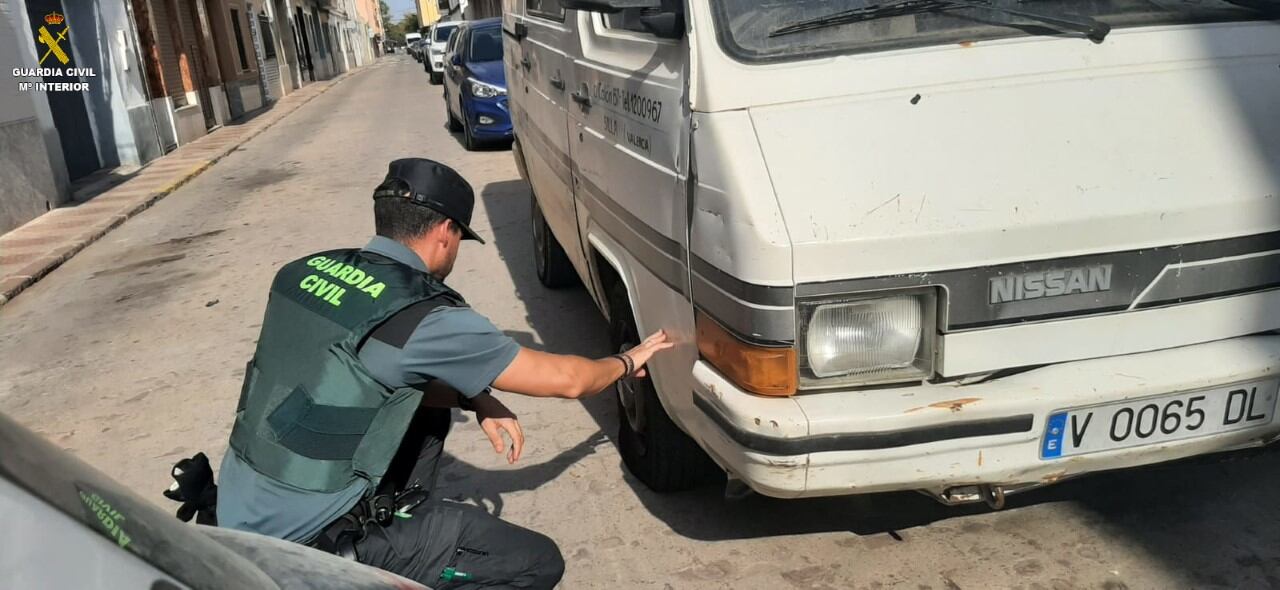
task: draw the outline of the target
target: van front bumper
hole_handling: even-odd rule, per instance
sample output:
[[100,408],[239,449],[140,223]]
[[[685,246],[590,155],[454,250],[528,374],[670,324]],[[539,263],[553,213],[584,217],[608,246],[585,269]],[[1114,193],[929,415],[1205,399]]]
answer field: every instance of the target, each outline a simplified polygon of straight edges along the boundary
[[1280,335],[1244,337],[1165,350],[1052,365],[994,380],[967,385],[955,383],[803,394],[787,398],[760,397],[740,391],[703,360],[694,364],[694,408],[687,426],[719,464],[760,493],[778,497],[826,496],[900,490],[924,490],[938,495],[951,488],[983,484],[1013,487],[1041,485],[1084,473],[1140,466],[1216,452],[1266,445],[1280,437],[1280,419],[1238,431],[1055,459],[1041,459],[1040,450],[1048,415],[1066,409],[1211,388],[1272,377],[1280,371]]

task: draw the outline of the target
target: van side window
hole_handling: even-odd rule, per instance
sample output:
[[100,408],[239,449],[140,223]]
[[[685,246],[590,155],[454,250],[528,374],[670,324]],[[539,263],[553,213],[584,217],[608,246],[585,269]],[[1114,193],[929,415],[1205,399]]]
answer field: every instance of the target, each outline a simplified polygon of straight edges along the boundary
[[559,0],[527,0],[526,11],[531,15],[553,20],[560,21],[564,21],[565,10]]
[[628,8],[612,14],[603,14],[605,27],[612,30],[622,30],[646,34],[651,34],[647,28],[641,23],[640,17],[648,11],[654,11],[654,9],[632,8]]

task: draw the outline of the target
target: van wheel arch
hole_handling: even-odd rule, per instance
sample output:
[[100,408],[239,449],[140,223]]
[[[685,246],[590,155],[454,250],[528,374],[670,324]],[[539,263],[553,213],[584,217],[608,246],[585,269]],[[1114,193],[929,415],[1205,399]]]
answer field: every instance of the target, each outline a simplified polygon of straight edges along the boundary
[[[621,380],[615,384],[618,419],[617,447],[627,469],[651,490],[658,492],[670,492],[686,490],[716,481],[723,473],[697,442],[677,426],[667,413],[651,378]],[[609,322],[611,343],[618,352],[638,343],[640,336],[634,316],[632,290],[615,263],[592,244],[591,253],[595,266],[595,277]]]

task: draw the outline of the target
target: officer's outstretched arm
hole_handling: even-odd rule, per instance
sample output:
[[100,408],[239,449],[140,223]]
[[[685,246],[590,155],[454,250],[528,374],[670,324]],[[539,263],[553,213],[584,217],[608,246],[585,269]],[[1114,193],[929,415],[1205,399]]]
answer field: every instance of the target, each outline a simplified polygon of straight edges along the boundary
[[625,375],[628,365],[632,366],[635,376],[645,376],[644,366],[656,352],[673,347],[664,331],[659,330],[639,345],[621,355],[629,359],[630,363],[614,356],[600,359],[593,359],[572,355],[553,354],[522,348],[510,365],[494,382],[494,386],[505,391],[538,397],[557,397],[574,399],[598,393]]

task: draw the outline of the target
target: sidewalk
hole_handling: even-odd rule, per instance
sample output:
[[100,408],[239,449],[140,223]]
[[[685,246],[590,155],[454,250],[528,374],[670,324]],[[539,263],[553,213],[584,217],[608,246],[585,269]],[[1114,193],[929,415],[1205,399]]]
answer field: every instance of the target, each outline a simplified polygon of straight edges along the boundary
[[286,117],[308,102],[350,77],[370,68],[366,66],[329,80],[309,84],[276,102],[272,108],[246,121],[229,124],[150,163],[128,180],[111,188],[84,202],[55,209],[7,233],[0,237],[0,305],[4,304],[97,239],[175,190],[247,141]]

